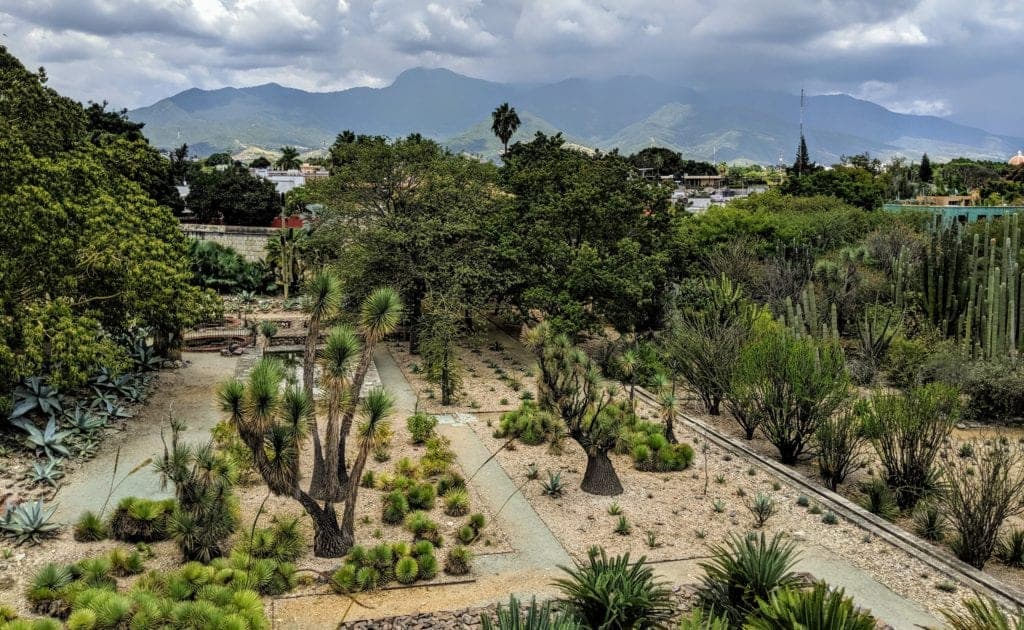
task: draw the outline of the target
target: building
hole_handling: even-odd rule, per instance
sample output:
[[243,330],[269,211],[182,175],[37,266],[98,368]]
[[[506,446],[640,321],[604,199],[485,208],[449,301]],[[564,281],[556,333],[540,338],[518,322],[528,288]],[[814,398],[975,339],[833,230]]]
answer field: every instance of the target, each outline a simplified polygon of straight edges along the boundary
[[1024,166],[1024,153],[1019,150],[1016,155],[1011,157],[1008,161],[1008,164],[1012,166]]
[[958,207],[967,206],[975,206],[980,204],[980,194],[978,190],[973,190],[970,195],[922,196],[918,196],[915,200],[915,205],[928,206],[954,206]]

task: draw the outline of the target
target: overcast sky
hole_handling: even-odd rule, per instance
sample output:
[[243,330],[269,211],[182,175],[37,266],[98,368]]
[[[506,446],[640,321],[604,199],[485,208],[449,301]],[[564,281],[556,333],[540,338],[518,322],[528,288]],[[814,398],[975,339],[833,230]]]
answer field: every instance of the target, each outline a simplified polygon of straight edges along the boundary
[[414,66],[446,67],[465,74],[498,81],[549,81],[575,76],[643,74],[696,87],[723,82],[768,85],[796,93],[803,86],[813,93],[844,92],[872,100],[897,111],[941,115],[998,132],[1024,135],[1024,0],[449,0],[433,2],[399,0],[0,0],[0,41],[31,67],[46,66],[53,87],[82,100],[107,100],[119,107],[144,106],[189,87],[243,86],[271,82],[316,91],[388,85],[400,71]]

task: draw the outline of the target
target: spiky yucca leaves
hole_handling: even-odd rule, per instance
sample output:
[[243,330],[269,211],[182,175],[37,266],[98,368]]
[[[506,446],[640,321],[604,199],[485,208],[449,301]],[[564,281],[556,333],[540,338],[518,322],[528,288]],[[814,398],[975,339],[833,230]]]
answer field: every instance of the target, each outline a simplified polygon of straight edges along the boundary
[[819,582],[810,590],[781,589],[773,593],[769,600],[761,600],[756,613],[745,623],[744,628],[750,630],[802,630],[806,629],[837,630],[874,630],[878,621],[867,612],[858,611],[851,598],[846,597],[843,590],[832,591],[827,584]]
[[75,575],[72,567],[53,563],[49,563],[38,570],[32,578],[27,588],[25,595],[33,611],[40,614],[60,616],[66,616],[70,607],[68,588],[72,585]]
[[946,610],[943,614],[950,626],[951,630],[1024,630],[1024,613],[1018,611],[1015,616],[1010,616],[1003,612],[997,604],[988,597],[973,599],[968,599],[963,602],[966,612]]
[[[358,428],[359,446],[356,460],[353,465],[350,478],[357,481],[362,475],[368,456],[372,449],[379,445],[388,428],[388,418],[394,410],[394,400],[383,388],[375,388],[368,393],[361,406],[362,420]],[[342,525],[342,537],[348,541],[349,547],[354,541],[355,508],[360,486],[356,483],[349,483],[347,487]]]
[[74,527],[74,537],[76,541],[83,542],[92,542],[104,540],[109,536],[108,528],[105,522],[96,514],[91,511],[85,511],[76,523]]
[[681,619],[680,623],[679,630],[730,630],[730,626],[727,618],[706,612],[698,608],[692,611],[690,615]]
[[404,306],[398,292],[389,287],[381,287],[371,292],[361,303],[357,323],[358,331],[363,339],[362,353],[350,384],[350,394],[342,411],[341,436],[338,453],[339,463],[337,469],[341,486],[346,487],[350,477],[346,460],[346,445],[357,410],[357,405],[365,378],[373,359],[373,352],[377,344],[397,328],[404,314]]
[[179,436],[186,426],[172,418],[170,446],[165,441],[163,458],[154,465],[165,488],[169,481],[175,488],[176,502],[168,521],[168,531],[178,544],[184,559],[207,562],[224,554],[226,541],[231,535],[239,523],[238,504],[232,489],[237,476],[231,461],[214,450],[212,441],[202,445],[183,444]]
[[496,622],[487,614],[481,614],[481,622],[483,630],[580,630],[581,626],[571,616],[553,611],[550,601],[539,605],[534,597],[524,615],[520,603],[515,596],[511,596],[507,608],[499,604],[496,613]]
[[299,527],[299,519],[282,517],[275,515],[270,527],[256,530],[251,539],[247,538],[239,544],[239,550],[256,558],[269,558],[281,562],[293,562],[301,555],[306,543]]
[[[327,412],[326,435],[326,449],[320,456],[324,462],[324,472],[321,486],[311,482],[310,492],[315,498],[339,501],[344,497],[337,468],[340,464],[339,451],[341,445],[340,414],[347,398],[358,394],[349,390],[348,384],[352,370],[359,357],[361,344],[354,330],[346,326],[338,326],[331,329],[319,356],[319,360],[326,383]],[[318,446],[314,440],[314,450]],[[314,482],[318,481],[314,474]]]
[[664,628],[675,612],[671,597],[671,592],[664,583],[655,580],[653,571],[642,556],[637,562],[630,562],[629,554],[609,558],[604,550],[592,546],[588,552],[588,563],[573,568],[561,567],[569,577],[556,579],[554,583],[561,591],[567,610],[587,628]]
[[136,543],[141,542],[151,543],[168,539],[168,521],[174,506],[174,500],[166,500],[158,501],[136,497],[126,497],[120,501],[109,522],[109,529],[111,537],[117,540]]
[[699,565],[705,572],[699,597],[700,606],[726,614],[733,625],[739,625],[758,606],[758,600],[767,599],[778,589],[799,586],[799,579],[792,571],[798,557],[793,543],[784,541],[778,533],[769,542],[762,532],[759,536],[743,537],[733,534],[725,544],[712,546],[713,560]]

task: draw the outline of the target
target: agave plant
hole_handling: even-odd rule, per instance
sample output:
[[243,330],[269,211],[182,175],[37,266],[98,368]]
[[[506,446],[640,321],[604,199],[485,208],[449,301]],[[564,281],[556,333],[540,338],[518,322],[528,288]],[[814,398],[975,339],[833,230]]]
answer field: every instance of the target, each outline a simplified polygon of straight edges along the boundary
[[787,628],[827,628],[831,630],[875,630],[877,621],[871,614],[858,610],[851,598],[846,597],[843,590],[832,591],[826,583],[819,582],[809,591],[790,589],[783,589],[775,592],[768,601],[760,600],[757,613],[744,624],[745,630],[777,630]]
[[569,576],[555,580],[554,584],[562,591],[567,610],[587,628],[651,628],[663,627],[675,613],[671,592],[663,583],[655,581],[652,570],[643,557],[634,563],[630,561],[629,554],[609,558],[604,550],[592,546],[588,552],[588,563],[574,568],[561,567]]
[[14,408],[10,415],[10,420],[20,418],[33,411],[38,410],[49,418],[57,417],[62,408],[61,398],[58,390],[44,383],[42,376],[33,376],[23,380],[22,384],[15,389],[14,396]]
[[69,426],[72,431],[86,435],[90,435],[99,429],[103,428],[106,424],[106,418],[93,414],[88,408],[81,404],[76,404],[75,408],[71,411],[65,414],[65,423]]
[[957,611],[943,611],[943,614],[952,630],[1024,630],[1024,613],[1018,610],[1015,616],[1011,616],[1003,612],[993,600],[988,598],[967,599],[962,603],[966,609],[965,613]]
[[44,430],[38,429],[32,422],[24,418],[18,418],[11,422],[27,433],[26,439],[29,445],[35,449],[44,451],[48,457],[53,458],[55,454],[65,457],[70,457],[71,453],[63,441],[73,432],[58,430],[58,426],[55,418],[50,418]]
[[515,596],[511,596],[507,609],[499,604],[496,613],[497,623],[487,614],[481,615],[482,630],[582,630],[580,624],[570,616],[553,612],[550,601],[539,605],[534,597],[524,615],[520,603]]
[[30,471],[28,472],[27,477],[37,484],[46,483],[57,488],[57,480],[63,477],[64,473],[62,468],[63,464],[63,459],[57,458],[58,459],[50,458],[45,463],[41,462],[34,462]]
[[46,507],[41,499],[30,502],[25,502],[7,510],[0,520],[0,529],[6,536],[15,540],[16,544],[30,543],[39,544],[41,539],[55,535],[60,530],[60,525],[50,521],[57,507]]
[[159,370],[161,365],[162,359],[157,353],[154,345],[147,341],[147,331],[143,330],[138,330],[134,335],[132,342],[128,349],[129,356],[136,368],[140,371],[152,371]]

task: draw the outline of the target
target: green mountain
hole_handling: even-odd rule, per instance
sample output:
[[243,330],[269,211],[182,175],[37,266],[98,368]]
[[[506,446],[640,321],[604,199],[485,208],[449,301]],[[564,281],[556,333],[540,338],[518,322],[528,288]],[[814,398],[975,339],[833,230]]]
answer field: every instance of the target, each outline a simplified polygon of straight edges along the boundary
[[[489,112],[505,100],[517,108],[524,123],[515,139],[529,138],[538,130],[551,134],[557,130],[579,145],[630,152],[657,144],[682,151],[688,158],[769,163],[792,160],[799,134],[799,96],[753,89],[722,89],[700,92],[644,77],[616,77],[602,80],[572,79],[544,85],[501,84],[464,76],[445,69],[415,69],[403,73],[386,88],[356,88],[335,92],[313,93],[272,84],[245,88],[191,89],[130,113],[131,118],[147,124],[145,130],[153,143],[166,149],[186,142],[200,155],[222,150],[238,153],[251,147],[273,150],[287,144],[314,151],[332,143],[338,131],[349,129],[362,133],[398,136],[416,132],[444,143],[454,150],[496,159],[501,146],[490,133]],[[939,160],[960,156],[1003,160],[1024,146],[1024,139],[998,135],[935,117],[898,114],[873,103],[842,94],[808,97],[804,129],[813,160],[832,164],[842,155],[868,151],[881,158],[899,155],[918,157],[924,152]]]

